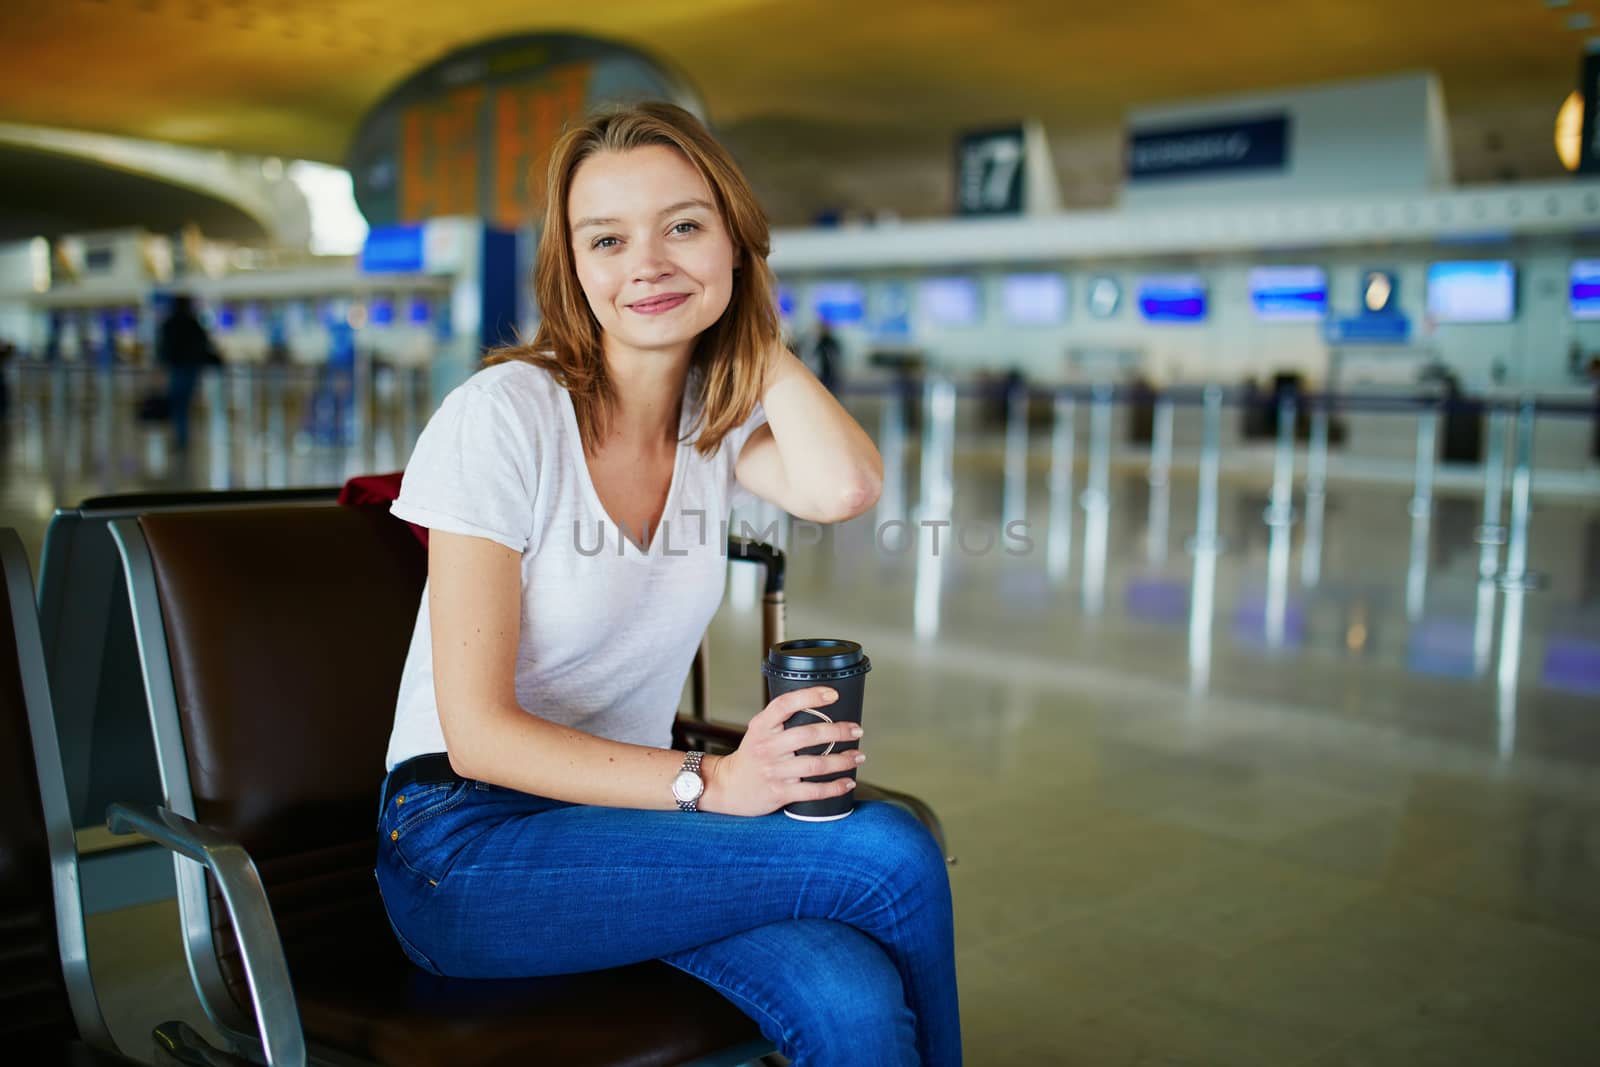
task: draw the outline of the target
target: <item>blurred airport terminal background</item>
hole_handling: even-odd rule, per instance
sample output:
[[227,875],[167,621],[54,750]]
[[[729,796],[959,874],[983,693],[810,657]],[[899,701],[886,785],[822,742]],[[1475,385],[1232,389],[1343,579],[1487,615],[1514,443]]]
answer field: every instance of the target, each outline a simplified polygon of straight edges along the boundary
[[[763,508],[742,517],[789,552],[789,633],[850,636],[871,653],[867,746],[874,780],[919,794],[942,816],[950,843],[967,1060],[970,1064],[1446,1065],[1600,1064],[1600,66],[1600,1],[1551,0],[1090,5],[946,0],[384,4],[366,0],[12,0],[0,17],[0,524],[17,528],[38,574],[52,514],[107,495],[321,486],[401,468],[430,412],[491,347],[537,327],[529,280],[542,161],[564,122],[610,100],[668,98],[702,115],[745,168],[770,215],[785,335],[874,436],[886,461],[886,488],[874,513],[825,532]],[[222,1043],[191,985],[166,853],[104,832],[106,799],[162,800],[140,720],[94,709],[61,724],[97,990],[121,1050],[149,1062],[153,1024],[180,1017]],[[755,712],[757,583],[736,567],[711,636],[714,714],[741,722]],[[157,361],[157,336],[179,297],[191,297],[215,354],[186,368]],[[52,687],[100,665],[58,658]]]

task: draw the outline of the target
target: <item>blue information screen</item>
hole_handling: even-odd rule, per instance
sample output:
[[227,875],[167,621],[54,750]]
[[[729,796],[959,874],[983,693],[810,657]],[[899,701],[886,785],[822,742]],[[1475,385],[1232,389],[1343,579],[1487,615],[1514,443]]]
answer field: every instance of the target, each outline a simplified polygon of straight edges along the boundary
[[360,268],[363,273],[405,273],[423,271],[424,249],[423,228],[419,223],[371,227],[364,243],[360,259]]
[[1197,275],[1164,275],[1141,278],[1138,289],[1138,303],[1142,316],[1149,322],[1191,323],[1204,321],[1207,313],[1207,291],[1204,279]]
[[1251,302],[1257,317],[1265,321],[1310,322],[1323,320],[1327,311],[1327,284],[1325,272],[1319,267],[1283,266],[1254,268],[1250,271],[1249,280]]
[[1594,259],[1575,260],[1571,265],[1569,303],[1572,316],[1577,319],[1600,319],[1600,260]]
[[932,324],[948,326],[967,326],[979,324],[982,315],[981,300],[978,285],[974,279],[962,277],[925,278],[918,285],[918,302],[922,318]]
[[861,323],[865,316],[865,301],[863,287],[856,282],[825,282],[811,286],[810,299],[815,317],[831,325],[849,325]]
[[1007,322],[1014,325],[1055,325],[1065,321],[1068,305],[1068,292],[1066,280],[1061,275],[1052,273],[1008,275],[1002,279],[1002,302]]
[[1430,316],[1438,323],[1503,323],[1512,321],[1515,309],[1515,268],[1510,261],[1446,261],[1429,265],[1427,280],[1427,305]]

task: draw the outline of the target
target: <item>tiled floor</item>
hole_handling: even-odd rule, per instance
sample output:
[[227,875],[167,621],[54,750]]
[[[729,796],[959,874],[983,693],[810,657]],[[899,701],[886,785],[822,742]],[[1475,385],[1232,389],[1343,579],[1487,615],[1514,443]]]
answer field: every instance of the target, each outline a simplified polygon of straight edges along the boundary
[[[1475,496],[1435,498],[1418,598],[1406,486],[1332,484],[1316,585],[1302,581],[1303,526],[1293,527],[1282,637],[1270,634],[1266,482],[1245,471],[1224,480],[1214,600],[1206,613],[1186,539],[1194,529],[1195,476],[1178,470],[1170,493],[1170,536],[1153,546],[1149,486],[1123,462],[1113,482],[1103,580],[1085,568],[1085,512],[1077,509],[1067,570],[1047,564],[1045,472],[1035,468],[1029,511],[1036,552],[894,556],[871,548],[869,519],[815,547],[791,546],[789,634],[855,637],[869,650],[867,777],[920,794],[940,811],[957,861],[951,868],[968,1061],[973,1064],[1581,1065],[1600,1061],[1600,506],[1595,498],[1537,499],[1529,557],[1547,583],[1522,599],[1520,627],[1507,592],[1478,593]],[[97,917],[90,937],[113,1025],[136,1042],[158,1016],[194,1014],[175,1003],[184,982],[170,904]],[[754,700],[753,591],[737,573],[713,633],[714,699],[720,718],[748,717]],[[55,474],[28,460],[15,430],[3,467],[2,516],[36,546],[50,505],[106,488],[68,462]],[[955,522],[999,530],[999,466],[964,455],[956,468]],[[132,456],[115,488],[151,479]]]

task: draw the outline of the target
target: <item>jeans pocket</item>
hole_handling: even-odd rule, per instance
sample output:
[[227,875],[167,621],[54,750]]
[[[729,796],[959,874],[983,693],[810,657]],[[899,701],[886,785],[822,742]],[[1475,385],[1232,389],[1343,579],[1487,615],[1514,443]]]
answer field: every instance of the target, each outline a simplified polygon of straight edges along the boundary
[[380,848],[387,848],[399,863],[432,885],[437,885],[447,864],[437,855],[450,836],[449,820],[439,820],[473,795],[473,782],[468,779],[447,783],[432,783],[409,788],[397,794],[389,803],[380,821]]

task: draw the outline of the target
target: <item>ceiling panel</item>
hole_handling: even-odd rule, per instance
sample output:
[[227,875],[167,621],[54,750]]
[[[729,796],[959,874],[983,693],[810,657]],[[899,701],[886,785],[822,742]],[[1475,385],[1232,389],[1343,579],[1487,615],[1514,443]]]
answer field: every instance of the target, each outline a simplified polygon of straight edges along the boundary
[[[794,186],[781,169],[788,152],[808,171],[836,169],[842,185],[861,187],[860,167],[885,165],[886,149],[926,167],[947,167],[951,133],[967,126],[1032,115],[1044,120],[1054,140],[1106,146],[1078,160],[1057,159],[1070,197],[1106,198],[1105,170],[1115,171],[1116,130],[1127,107],[1160,100],[1423,69],[1439,73],[1457,140],[1457,172],[1466,181],[1558,173],[1549,134],[1560,99],[1574,84],[1587,30],[1568,28],[1600,1],[1579,0],[1554,9],[1543,0],[1413,0],[1405,5],[1357,0],[1241,0],[1222,4],[1175,0],[1090,5],[1029,0],[983,4],[953,0],[618,0],[579,7],[549,0],[462,0],[444,5],[376,0],[11,0],[0,7],[0,119],[339,162],[362,114],[407,74],[458,46],[514,32],[573,31],[615,38],[663,58],[686,72],[762,187]],[[948,194],[923,179],[926,195],[885,185],[883,205],[915,215]]]

